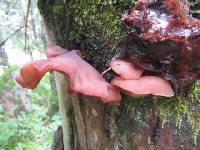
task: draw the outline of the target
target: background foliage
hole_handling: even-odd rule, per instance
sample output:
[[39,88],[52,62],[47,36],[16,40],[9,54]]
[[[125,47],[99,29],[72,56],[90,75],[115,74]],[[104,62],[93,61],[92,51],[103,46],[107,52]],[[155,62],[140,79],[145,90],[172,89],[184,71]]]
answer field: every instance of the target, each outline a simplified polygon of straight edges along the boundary
[[[51,149],[51,144],[52,146],[54,132],[61,123],[60,117],[58,112],[57,95],[55,89],[52,91],[52,77],[50,74],[45,76],[36,90],[27,90],[23,89],[15,82],[14,77],[19,69],[19,64],[12,65],[15,61],[8,57],[10,49],[14,52],[18,50],[19,54],[25,53],[25,56],[35,60],[35,58],[33,54],[36,50],[40,55],[44,55],[44,45],[46,45],[46,35],[43,23],[37,7],[37,1],[31,1],[27,31],[27,44],[25,49],[25,32],[24,25],[27,6],[27,1],[23,0],[0,0],[0,43],[2,44],[0,47],[0,150],[37,150],[41,149],[47,150]],[[22,28],[20,30],[5,42],[3,41],[6,39],[19,28]],[[19,55],[18,55],[14,57],[24,57]]]
[[[20,150],[24,149],[31,150],[36,150],[43,149],[49,150],[51,147],[54,132],[61,123],[60,117],[57,111],[52,114],[48,106],[51,96],[50,89],[49,76],[45,76],[45,77],[40,84],[36,90],[32,91],[25,91],[26,95],[28,96],[30,100],[31,106],[26,108],[22,103],[23,99],[22,101],[19,96],[17,99],[17,95],[14,95],[15,100],[16,104],[16,108],[13,115],[8,112],[4,110],[3,104],[0,104],[0,150],[14,150],[12,149]],[[11,75],[18,67],[15,66],[8,69],[5,69],[5,71],[0,77],[0,96],[5,92],[10,91],[14,91],[23,92],[23,90],[16,84],[14,80],[9,79]],[[57,102],[56,95],[54,101]],[[48,114],[51,113],[51,115]]]

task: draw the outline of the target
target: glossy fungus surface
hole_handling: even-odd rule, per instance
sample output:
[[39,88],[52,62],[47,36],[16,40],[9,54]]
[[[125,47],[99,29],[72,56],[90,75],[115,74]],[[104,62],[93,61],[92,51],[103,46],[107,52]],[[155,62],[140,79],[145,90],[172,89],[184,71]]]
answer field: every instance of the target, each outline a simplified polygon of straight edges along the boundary
[[200,21],[193,17],[189,13],[189,3],[184,3],[178,0],[161,0],[157,1],[153,0],[138,0],[136,4],[131,13],[123,16],[122,22],[125,27],[126,31],[123,39],[120,44],[121,53],[118,58],[134,63],[141,67],[145,70],[144,74],[149,75],[156,75],[164,78],[170,81],[176,94],[186,96],[196,80],[200,79]]

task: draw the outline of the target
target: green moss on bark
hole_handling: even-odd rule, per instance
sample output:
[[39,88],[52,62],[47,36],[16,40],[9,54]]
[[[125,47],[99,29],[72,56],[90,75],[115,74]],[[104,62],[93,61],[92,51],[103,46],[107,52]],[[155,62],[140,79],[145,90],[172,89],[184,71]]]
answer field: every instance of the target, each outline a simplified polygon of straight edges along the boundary
[[39,10],[45,21],[48,25],[49,29],[52,33],[52,35],[55,39],[56,44],[62,46],[62,47],[66,47],[68,44],[69,30],[70,32],[69,20],[70,20],[68,8],[65,2],[61,0],[55,0],[57,1],[49,0],[38,0],[38,6]]
[[61,46],[66,47],[69,49],[80,49],[82,54],[84,58],[96,68],[100,71],[103,71],[106,67],[107,61],[111,59],[117,50],[116,46],[122,34],[121,29],[120,21],[121,15],[124,11],[124,8],[130,9],[133,1],[129,0],[116,2],[117,1],[86,1],[88,0],[80,1],[74,1],[70,0],[66,2],[63,0],[59,0],[55,1],[51,0],[39,0],[38,5],[40,12],[48,24],[52,33],[55,38],[57,44]]

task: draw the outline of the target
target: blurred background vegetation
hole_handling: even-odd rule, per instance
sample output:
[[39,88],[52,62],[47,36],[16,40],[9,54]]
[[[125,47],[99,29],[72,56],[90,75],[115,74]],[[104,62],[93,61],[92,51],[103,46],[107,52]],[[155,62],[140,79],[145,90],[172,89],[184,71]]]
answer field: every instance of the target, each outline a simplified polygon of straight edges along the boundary
[[44,52],[46,41],[46,35],[44,25],[39,13],[36,0],[31,1],[29,10],[28,23],[27,21],[26,48],[25,45],[25,31],[24,26],[28,4],[28,0],[0,0],[0,44],[1,42],[0,51],[0,150],[50,150],[53,142],[54,131],[61,125],[60,117],[58,111],[57,95],[56,94],[55,87],[52,75],[49,74],[44,77],[36,90],[26,90],[17,85],[14,79],[15,74],[19,71],[19,67],[32,60],[45,57]]
[[[58,107],[56,89],[53,77],[51,74],[45,76],[40,83],[37,89],[33,90],[26,90],[17,85],[13,79],[20,66],[32,60],[45,57],[44,52],[47,39],[46,37],[45,28],[37,6],[37,0],[32,0],[30,4],[27,26],[27,31],[25,36],[26,14],[28,6],[28,0],[0,0],[0,44],[1,42],[0,49],[0,150],[47,150],[51,149],[54,133],[61,124],[61,120],[58,111]],[[123,12],[125,12],[120,5],[116,5],[116,0],[94,0],[94,4],[84,0],[75,3],[71,1],[71,7],[74,7],[74,12],[71,12],[77,16],[77,18],[74,26],[80,27],[69,34],[71,40],[78,42],[89,35],[93,35],[89,38],[89,44],[93,43],[92,39],[97,33],[93,31],[100,31],[106,34],[98,34],[103,36],[98,38],[105,42],[107,38],[107,45],[114,49],[122,34],[120,24],[120,18]],[[164,123],[167,123],[175,115],[177,127],[177,134],[179,131],[179,127],[184,126],[184,123],[188,121],[192,126],[194,134],[194,141],[200,130],[199,107],[200,102],[199,98],[200,88],[200,84],[196,84],[194,87],[194,92],[191,96],[190,101],[184,101],[179,98],[164,100],[163,101],[154,99],[157,106],[157,111],[162,117]],[[117,3],[127,5],[127,9],[131,9],[134,2],[134,0],[119,0]],[[109,5],[108,10],[101,14],[95,15],[99,5]],[[200,17],[199,5],[195,5],[194,9],[191,10],[196,17]],[[84,55],[87,60],[93,55],[88,51],[86,51],[88,55]],[[90,45],[94,47],[102,47],[102,42],[98,45]],[[58,8],[54,10],[58,12],[63,10],[58,7]],[[83,29],[81,27],[88,31],[86,33],[82,33]],[[110,37],[113,40],[111,45],[109,41]],[[196,0],[191,2],[195,3],[200,1]],[[120,12],[115,12],[116,8]],[[141,102],[142,107],[145,102]],[[112,28],[112,32],[108,30]],[[104,60],[108,60],[107,56]],[[15,33],[12,37],[9,36]],[[26,36],[26,45],[25,42],[25,38]]]

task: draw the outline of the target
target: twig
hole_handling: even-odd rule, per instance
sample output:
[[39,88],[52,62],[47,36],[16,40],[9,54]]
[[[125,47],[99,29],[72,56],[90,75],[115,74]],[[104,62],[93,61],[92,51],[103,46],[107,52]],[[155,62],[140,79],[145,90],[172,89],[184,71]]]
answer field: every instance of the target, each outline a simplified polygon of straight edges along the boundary
[[25,18],[25,22],[24,26],[25,32],[25,42],[24,40],[25,44],[25,50],[26,52],[27,38],[27,28],[28,20],[29,12],[30,8],[31,0],[28,0],[27,10]]
[[111,70],[113,69],[110,67],[104,71],[101,75],[103,78],[104,74],[105,74]]
[[21,28],[15,30],[13,33],[0,43],[0,47],[1,47],[13,36],[23,28],[23,26],[19,27]]

